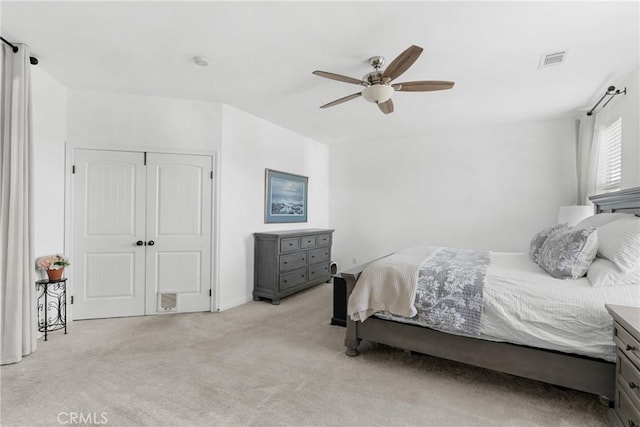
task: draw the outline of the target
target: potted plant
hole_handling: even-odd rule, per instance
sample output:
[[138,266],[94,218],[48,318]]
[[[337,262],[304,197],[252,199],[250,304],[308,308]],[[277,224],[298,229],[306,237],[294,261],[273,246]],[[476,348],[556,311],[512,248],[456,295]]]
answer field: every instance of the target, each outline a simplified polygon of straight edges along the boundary
[[47,274],[49,280],[61,280],[64,268],[70,264],[69,260],[63,255],[59,254],[50,255],[39,257],[36,261],[36,265],[39,269],[44,270]]

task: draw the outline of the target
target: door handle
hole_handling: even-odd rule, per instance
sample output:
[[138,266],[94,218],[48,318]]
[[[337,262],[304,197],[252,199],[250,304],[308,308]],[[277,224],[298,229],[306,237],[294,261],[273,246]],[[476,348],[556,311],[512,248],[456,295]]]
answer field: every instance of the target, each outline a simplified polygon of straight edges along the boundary
[[152,246],[156,243],[152,240],[151,240],[147,242],[147,245]]
[[137,246],[141,246],[145,244],[144,243],[142,240],[138,240],[136,243]]

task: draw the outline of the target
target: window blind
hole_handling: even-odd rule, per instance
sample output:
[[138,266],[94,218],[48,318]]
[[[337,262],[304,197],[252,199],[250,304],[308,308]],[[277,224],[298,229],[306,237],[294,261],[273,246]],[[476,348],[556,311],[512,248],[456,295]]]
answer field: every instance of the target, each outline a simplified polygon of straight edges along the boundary
[[599,139],[598,178],[598,186],[599,192],[605,193],[620,190],[621,186],[621,165],[622,131],[622,118],[620,117],[611,124],[600,132]]

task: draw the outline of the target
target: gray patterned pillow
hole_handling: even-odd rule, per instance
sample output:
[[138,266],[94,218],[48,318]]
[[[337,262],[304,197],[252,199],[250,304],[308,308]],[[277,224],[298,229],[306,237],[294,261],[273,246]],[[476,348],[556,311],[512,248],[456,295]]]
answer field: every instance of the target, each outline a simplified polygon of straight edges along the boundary
[[529,254],[534,262],[538,263],[540,251],[545,241],[551,236],[557,233],[568,230],[569,228],[567,224],[559,224],[546,228],[534,235],[531,241]]
[[550,236],[544,243],[540,251],[538,264],[552,276],[556,278],[565,279],[577,279],[585,275],[594,259],[596,255],[598,246],[598,237],[595,226],[584,229],[572,229]]

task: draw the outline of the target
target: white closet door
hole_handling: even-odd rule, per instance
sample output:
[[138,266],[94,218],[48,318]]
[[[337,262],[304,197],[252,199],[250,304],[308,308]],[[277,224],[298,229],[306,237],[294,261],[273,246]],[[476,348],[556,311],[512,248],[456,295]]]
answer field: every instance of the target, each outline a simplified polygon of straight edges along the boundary
[[212,260],[212,156],[147,153],[147,214],[146,227],[147,244],[146,248],[147,268],[146,314],[165,312],[158,303],[162,295],[167,295],[169,302],[175,293],[178,312],[206,311],[210,309],[211,272]]
[[75,172],[74,179],[73,222],[73,292],[74,296],[73,315],[74,319],[143,315],[145,311],[145,245],[138,246],[136,242],[145,240],[145,171],[143,153],[76,149],[74,155]]

